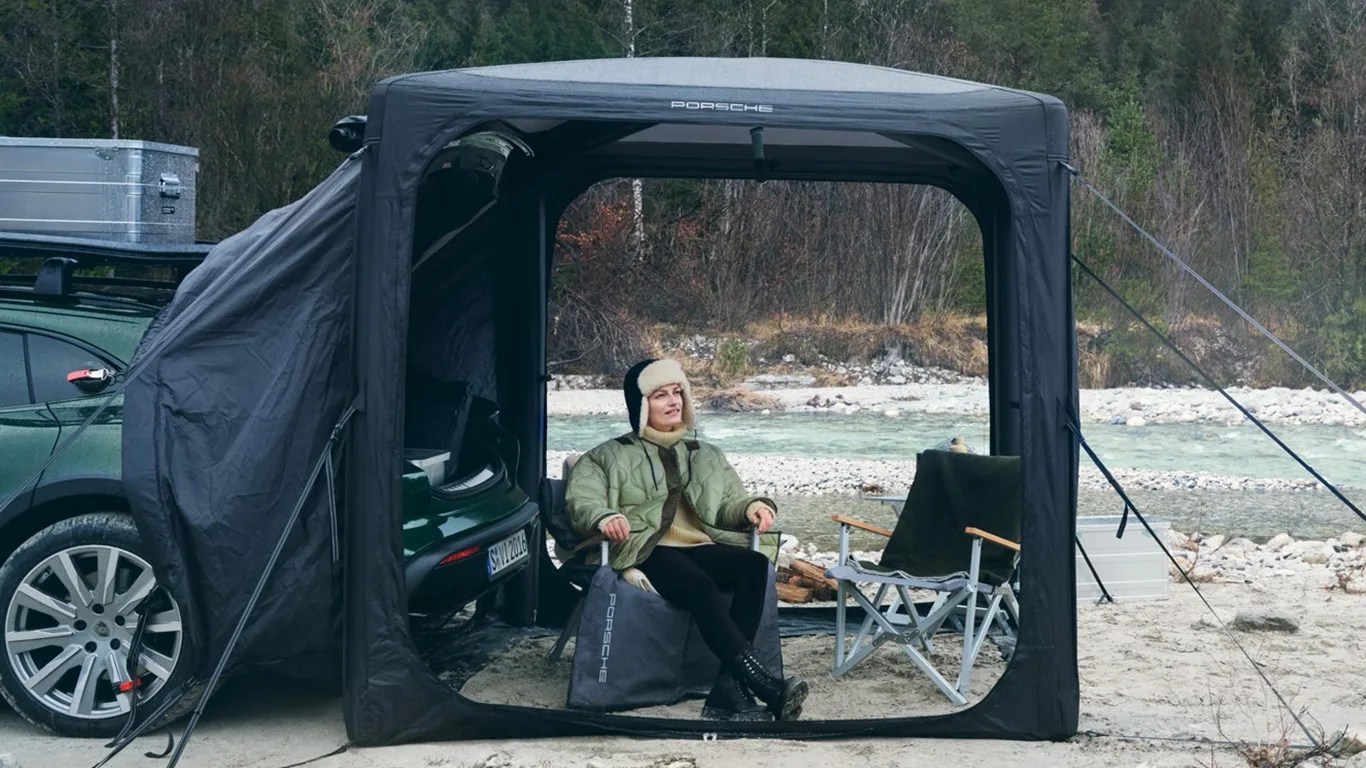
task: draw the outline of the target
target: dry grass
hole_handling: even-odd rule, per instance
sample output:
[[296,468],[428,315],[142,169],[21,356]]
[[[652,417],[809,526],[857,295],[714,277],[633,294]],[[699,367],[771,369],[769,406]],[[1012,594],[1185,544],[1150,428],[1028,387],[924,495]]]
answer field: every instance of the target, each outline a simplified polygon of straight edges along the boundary
[[1200,560],[1200,547],[1199,542],[1193,539],[1188,540],[1171,548],[1190,552],[1191,556],[1186,567],[1178,570],[1178,566],[1174,565],[1168,566],[1171,573],[1172,580],[1179,582],[1187,579],[1194,583],[1213,583],[1216,579],[1216,573],[1212,570],[1197,570]]
[[1366,594],[1366,578],[1366,564],[1352,568],[1345,568],[1334,573],[1336,582],[1324,588],[1328,591],[1340,590],[1347,594],[1357,595]]
[[914,365],[939,367],[974,376],[985,376],[987,371],[986,321],[982,316],[946,315],[923,318],[915,323],[906,325],[883,325],[824,319],[755,324],[746,329],[746,335],[758,341],[753,350],[755,355],[770,361],[781,360],[789,354],[794,358],[793,366],[813,367],[831,363],[866,363],[882,357],[894,356]]
[[[884,325],[820,315],[803,317],[779,316],[738,329],[691,329],[665,324],[606,323],[601,317],[569,315],[560,318],[559,334],[552,337],[552,357],[561,373],[620,373],[633,354],[670,355],[682,359],[693,381],[718,388],[734,386],[747,376],[763,372],[801,373],[816,376],[818,387],[853,384],[851,377],[832,372],[827,366],[866,364],[880,359],[897,358],[911,365],[942,368],[970,376],[985,377],[988,369],[987,327],[985,315],[934,315],[903,325]],[[1100,388],[1142,383],[1189,383],[1197,381],[1196,374],[1145,330],[1135,324],[1124,328],[1081,319],[1076,325],[1078,376],[1082,388]],[[1179,348],[1221,384],[1265,386],[1295,383],[1297,372],[1288,368],[1268,343],[1238,328],[1227,328],[1211,317],[1190,316],[1171,326],[1168,333]],[[696,332],[716,341],[716,352],[705,359],[690,357],[677,348],[685,336]]]

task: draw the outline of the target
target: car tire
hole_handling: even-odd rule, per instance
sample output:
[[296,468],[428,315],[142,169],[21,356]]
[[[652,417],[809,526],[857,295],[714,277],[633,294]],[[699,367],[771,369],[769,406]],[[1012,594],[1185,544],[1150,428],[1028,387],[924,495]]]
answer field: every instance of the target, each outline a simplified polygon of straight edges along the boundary
[[[112,681],[126,681],[128,648],[138,619],[134,608],[156,583],[133,519],[125,514],[106,512],[81,515],[55,523],[27,539],[0,568],[0,693],[22,717],[40,727],[67,736],[102,738],[116,735],[127,725],[131,693],[118,693]],[[148,617],[140,663],[135,671],[142,694],[137,703],[139,721],[151,714],[191,676],[191,659],[182,611],[164,590]],[[199,686],[194,687],[162,719],[163,724],[189,712],[198,699]]]

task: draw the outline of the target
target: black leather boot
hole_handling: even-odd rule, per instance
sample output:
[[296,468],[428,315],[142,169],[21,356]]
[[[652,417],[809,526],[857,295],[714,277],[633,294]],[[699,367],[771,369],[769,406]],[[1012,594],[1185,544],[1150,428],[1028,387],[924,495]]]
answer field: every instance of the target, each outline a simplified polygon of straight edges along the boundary
[[769,721],[774,718],[765,708],[757,704],[754,700],[741,686],[729,671],[722,671],[717,677],[713,687],[704,703],[701,714],[704,719],[732,721]]
[[752,650],[741,654],[732,665],[733,674],[744,688],[764,702],[777,720],[793,720],[800,716],[802,706],[809,690],[808,683],[798,678],[779,678],[763,666]]

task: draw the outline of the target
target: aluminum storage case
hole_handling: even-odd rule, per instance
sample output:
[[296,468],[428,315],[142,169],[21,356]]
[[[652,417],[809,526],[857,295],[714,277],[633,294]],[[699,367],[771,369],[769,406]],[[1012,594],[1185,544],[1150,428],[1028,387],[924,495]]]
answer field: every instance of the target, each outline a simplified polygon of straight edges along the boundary
[[0,230],[95,238],[133,243],[191,243],[195,241],[195,191],[198,168],[198,149],[154,142],[119,140],[22,138],[0,137]]
[[[1161,547],[1136,519],[1131,517],[1122,539],[1115,536],[1121,517],[1116,516],[1079,516],[1076,520],[1077,538],[1086,551],[1110,594],[1118,600],[1133,601],[1162,600],[1169,598],[1169,562]],[[1094,602],[1102,595],[1081,553],[1075,553],[1078,602]],[[1149,517],[1148,521],[1157,535],[1165,538],[1170,528],[1170,521]]]

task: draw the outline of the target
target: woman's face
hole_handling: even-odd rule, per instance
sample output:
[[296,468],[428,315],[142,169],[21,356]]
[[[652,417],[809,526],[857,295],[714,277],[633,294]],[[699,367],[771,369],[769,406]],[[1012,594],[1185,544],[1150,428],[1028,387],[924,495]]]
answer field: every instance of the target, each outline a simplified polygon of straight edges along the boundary
[[682,422],[683,414],[682,408],[683,404],[682,387],[678,384],[669,384],[654,390],[650,395],[648,399],[649,412],[647,422],[650,427],[662,432],[672,431]]

